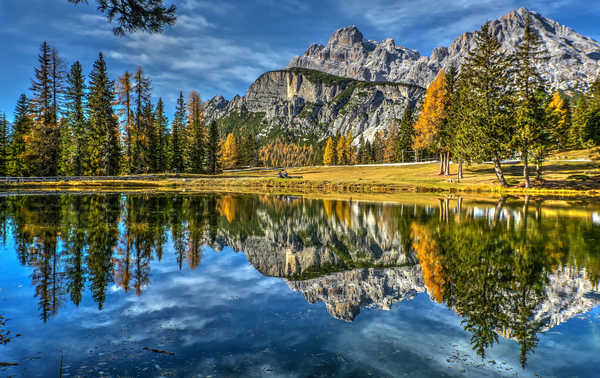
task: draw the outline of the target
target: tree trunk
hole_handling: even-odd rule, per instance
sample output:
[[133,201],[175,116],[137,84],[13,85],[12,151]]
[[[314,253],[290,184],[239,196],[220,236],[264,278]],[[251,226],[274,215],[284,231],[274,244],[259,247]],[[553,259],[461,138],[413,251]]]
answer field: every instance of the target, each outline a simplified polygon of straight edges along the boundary
[[458,163],[458,171],[457,175],[458,181],[462,180],[464,176],[463,175],[463,162],[461,158]]
[[530,188],[530,179],[528,169],[528,153],[527,151],[523,151],[522,154],[523,163],[524,165],[523,170],[523,174],[525,182],[525,188]]
[[536,177],[538,180],[542,180],[542,172],[543,166],[542,168],[543,163],[542,159],[538,157],[536,160]]
[[494,170],[496,175],[499,182],[502,187],[507,187],[507,183],[504,176],[500,161],[500,159],[497,154],[498,153],[495,153],[493,158]]
[[440,170],[439,175],[443,175],[444,174],[445,166],[445,154],[442,152],[440,152]]
[[445,175],[448,176],[450,175],[450,152],[446,152],[445,163]]

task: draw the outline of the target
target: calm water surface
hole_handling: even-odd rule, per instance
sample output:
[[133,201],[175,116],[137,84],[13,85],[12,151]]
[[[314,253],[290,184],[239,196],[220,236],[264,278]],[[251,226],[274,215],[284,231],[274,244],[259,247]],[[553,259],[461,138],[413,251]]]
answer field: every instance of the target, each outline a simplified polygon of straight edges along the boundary
[[0,195],[0,361],[19,365],[0,368],[0,376],[291,376],[597,376],[600,366],[600,204],[594,203],[522,199],[478,200],[463,198],[412,198],[396,204],[307,199],[279,196],[112,194]]

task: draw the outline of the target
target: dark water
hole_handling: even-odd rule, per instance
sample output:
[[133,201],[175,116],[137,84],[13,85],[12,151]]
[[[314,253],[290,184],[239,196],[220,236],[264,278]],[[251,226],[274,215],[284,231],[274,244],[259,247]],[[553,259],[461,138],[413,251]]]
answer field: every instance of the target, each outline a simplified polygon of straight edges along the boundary
[[277,196],[188,195],[2,195],[0,199],[0,361],[20,364],[0,369],[1,376],[307,376],[597,376],[600,365],[600,206],[594,203],[509,199],[495,201],[416,197],[397,204],[320,200]]

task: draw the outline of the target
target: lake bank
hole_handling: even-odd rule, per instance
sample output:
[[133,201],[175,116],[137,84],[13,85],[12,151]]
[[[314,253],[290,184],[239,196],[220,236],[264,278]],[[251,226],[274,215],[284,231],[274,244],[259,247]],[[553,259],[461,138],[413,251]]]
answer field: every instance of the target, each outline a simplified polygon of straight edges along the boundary
[[532,188],[525,189],[522,180],[522,164],[507,164],[504,168],[509,187],[502,187],[497,184],[491,164],[478,164],[465,167],[463,179],[458,182],[456,174],[456,165],[452,166],[452,176],[439,176],[437,163],[409,165],[337,166],[320,166],[293,168],[287,170],[292,178],[282,179],[277,176],[277,169],[256,169],[227,171],[219,175],[184,175],[164,174],[102,177],[33,178],[8,179],[0,183],[0,188],[24,190],[56,189],[63,190],[133,190],[138,189],[170,192],[175,191],[216,191],[289,194],[325,194],[330,193],[343,194],[391,194],[421,192],[452,193],[487,193],[501,195],[600,196],[600,169],[598,163],[590,160],[555,160],[547,161],[544,170],[544,180],[532,180]]

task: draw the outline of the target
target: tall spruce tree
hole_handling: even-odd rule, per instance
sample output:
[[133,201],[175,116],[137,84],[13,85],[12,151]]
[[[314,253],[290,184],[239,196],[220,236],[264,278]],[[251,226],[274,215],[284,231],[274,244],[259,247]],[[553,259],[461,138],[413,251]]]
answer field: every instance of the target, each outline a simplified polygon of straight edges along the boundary
[[10,145],[9,136],[9,131],[8,122],[4,113],[0,113],[0,176],[7,176],[9,169],[9,160],[10,156],[9,149]]
[[528,167],[529,154],[535,147],[538,152],[536,159],[539,165],[543,156],[544,147],[547,143],[543,135],[546,131],[545,122],[545,104],[539,93],[544,91],[544,83],[536,68],[536,64],[547,58],[547,52],[538,33],[532,26],[528,16],[526,22],[522,39],[517,48],[516,57],[517,68],[515,74],[515,115],[514,119],[515,125],[513,136],[513,141],[515,149],[520,152],[523,163],[523,174],[526,189],[531,186]]
[[33,96],[31,101],[34,118],[33,133],[28,136],[27,148],[32,167],[32,174],[46,176],[53,176],[57,174],[58,168],[60,137],[58,122],[59,99],[61,92],[63,76],[60,59],[56,50],[50,47],[46,42],[42,43],[38,60],[39,65],[35,70],[31,88]]
[[206,132],[204,122],[204,117],[202,101],[199,94],[195,91],[192,91],[188,101],[188,118],[187,137],[188,139],[186,153],[186,165],[188,170],[193,173],[199,173],[204,171],[206,155],[205,147],[206,141]]
[[408,153],[412,145],[412,141],[414,136],[414,122],[412,108],[408,103],[404,111],[403,117],[399,125],[398,131],[398,135],[397,139],[396,144],[397,161],[405,162],[408,156]]
[[108,78],[106,63],[101,52],[98,58],[94,63],[89,82],[88,104],[89,112],[89,135],[87,149],[87,156],[86,173],[89,175],[113,175],[118,174],[119,170],[120,154],[120,135],[118,121],[113,111],[112,105],[114,101],[114,83]]
[[132,107],[133,88],[130,71],[125,71],[122,77],[119,77],[116,84],[119,109],[118,113],[124,124],[122,128],[125,132],[126,138],[125,142],[126,146],[126,151],[124,155],[126,168],[127,173],[133,173],[133,153],[132,148],[135,142],[132,134],[135,126],[133,122]]
[[491,30],[490,23],[486,23],[474,36],[475,48],[469,53],[461,70],[461,77],[463,81],[463,96],[464,102],[461,107],[464,113],[462,126],[470,154],[474,159],[486,160],[491,158],[494,166],[494,171],[500,184],[507,187],[507,184],[501,164],[501,158],[510,155],[513,130],[511,119],[512,99],[513,89],[511,83],[511,74],[510,70],[513,64],[512,58],[504,52],[500,43]]
[[28,98],[25,94],[21,94],[18,100],[14,116],[14,121],[11,145],[12,162],[10,172],[12,176],[22,177],[31,175],[31,169],[27,155],[27,137],[31,132],[33,125]]
[[157,105],[155,109],[154,128],[157,141],[155,146],[156,150],[155,155],[156,159],[155,164],[155,170],[161,172],[165,172],[168,168],[168,132],[167,128],[168,124],[168,119],[165,114],[164,105],[162,98],[159,98]]
[[145,76],[141,67],[138,67],[134,75],[133,83],[134,99],[136,108],[135,111],[135,124],[130,143],[133,143],[132,150],[132,160],[133,171],[137,173],[143,172],[147,172],[149,167],[149,136],[152,125],[152,118],[150,114],[152,110],[151,101],[151,80]]
[[79,176],[83,174],[84,170],[86,157],[87,139],[86,100],[86,87],[85,80],[81,63],[78,61],[72,65],[66,81],[65,98],[65,106],[66,110],[65,115],[66,121],[61,128],[61,156],[60,169],[62,174],[70,173]]
[[207,154],[207,164],[208,172],[212,174],[216,174],[219,170],[218,163],[218,153],[219,135],[219,131],[216,122],[213,121],[210,126],[209,131]]
[[170,144],[171,150],[171,159],[170,168],[178,173],[184,171],[184,161],[185,139],[185,128],[184,123],[186,119],[186,113],[184,97],[182,92],[180,92],[179,97],[177,101],[176,110],[172,124],[171,133],[171,140]]

